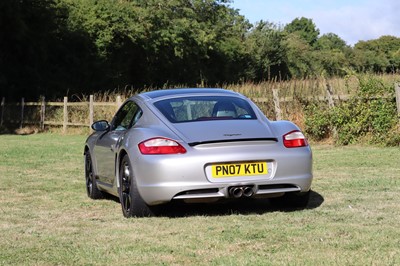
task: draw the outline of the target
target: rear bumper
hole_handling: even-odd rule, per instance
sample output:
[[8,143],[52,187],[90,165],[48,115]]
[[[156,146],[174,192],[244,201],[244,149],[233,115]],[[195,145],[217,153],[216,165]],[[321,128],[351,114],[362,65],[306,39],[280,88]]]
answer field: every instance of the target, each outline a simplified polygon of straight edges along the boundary
[[213,162],[227,162],[238,161],[238,156],[234,154],[224,152],[220,154],[204,155],[198,156],[194,155],[146,156],[138,156],[136,161],[132,162],[134,174],[137,184],[139,192],[144,201],[150,205],[155,205],[169,202],[173,200],[215,200],[232,197],[229,193],[229,188],[235,186],[250,186],[253,190],[252,197],[272,196],[288,192],[306,192],[310,190],[313,177],[312,172],[312,157],[311,150],[307,147],[280,153],[275,150],[273,158],[264,151],[260,152],[256,150],[248,153],[241,151],[241,161],[245,161],[247,157],[256,160],[273,160],[276,164],[276,168],[272,175],[264,178],[260,177],[244,176],[241,178],[224,179],[223,181],[215,182],[207,176],[206,166]]
[[252,189],[252,193],[251,197],[272,197],[283,193],[292,192],[306,192],[310,190],[311,186],[312,177],[310,174],[309,176],[293,177],[293,179],[281,180],[275,182],[271,181],[263,182],[245,182],[221,184],[212,184],[208,183],[195,185],[191,184],[184,186],[180,184],[175,185],[171,182],[168,187],[150,187],[148,186],[140,188],[141,194],[145,195],[145,200],[149,205],[153,205],[168,202],[172,200],[189,200],[187,201],[195,200],[207,202],[209,200],[215,200],[227,198],[232,198],[228,190],[232,187],[249,187]]

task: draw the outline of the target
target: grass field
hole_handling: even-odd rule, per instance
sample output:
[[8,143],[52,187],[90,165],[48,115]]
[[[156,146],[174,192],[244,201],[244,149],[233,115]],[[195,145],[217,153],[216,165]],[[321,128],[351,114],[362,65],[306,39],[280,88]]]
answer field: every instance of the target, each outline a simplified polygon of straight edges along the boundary
[[112,199],[94,201],[87,198],[84,185],[82,149],[85,137],[38,134],[28,136],[0,135],[0,265],[400,265],[400,149],[356,146],[340,147],[314,145],[314,173],[313,194],[308,208],[304,210],[281,210],[272,208],[267,201],[205,206],[171,206],[171,216],[127,219],[123,218],[119,203]]

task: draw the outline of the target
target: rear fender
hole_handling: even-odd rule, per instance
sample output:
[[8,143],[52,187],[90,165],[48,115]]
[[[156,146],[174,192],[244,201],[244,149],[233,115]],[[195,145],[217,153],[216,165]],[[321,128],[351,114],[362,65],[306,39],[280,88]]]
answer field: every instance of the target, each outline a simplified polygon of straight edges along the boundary
[[119,174],[121,162],[124,156],[128,154],[127,153],[126,150],[122,149],[121,149],[116,156],[115,161],[115,175],[114,184],[113,184],[117,191],[118,193],[118,188],[120,187],[119,178]]
[[287,133],[292,131],[297,130],[301,131],[299,127],[293,123],[289,121],[283,120],[279,120],[281,121],[270,121],[270,124],[271,128],[276,134],[276,135],[280,141],[281,139],[281,137]]
[[97,163],[94,157],[93,158],[93,153],[91,148],[88,142],[85,146],[83,156],[84,154],[84,163],[86,163],[85,160],[85,155],[88,154],[90,155],[92,163],[92,170],[94,174],[94,176],[97,176]]

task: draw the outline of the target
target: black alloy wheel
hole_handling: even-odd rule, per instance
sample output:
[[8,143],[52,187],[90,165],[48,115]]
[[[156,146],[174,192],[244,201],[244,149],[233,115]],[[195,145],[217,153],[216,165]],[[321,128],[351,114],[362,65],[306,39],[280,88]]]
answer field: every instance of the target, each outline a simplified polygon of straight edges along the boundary
[[125,217],[130,217],[131,215],[131,205],[132,201],[131,186],[132,179],[131,176],[130,167],[128,161],[124,158],[121,164],[120,171],[120,199],[123,213]]
[[137,217],[154,216],[156,207],[151,207],[146,204],[140,195],[137,186],[136,181],[134,177],[131,165],[128,155],[125,155],[122,160],[120,165],[119,172],[119,194],[123,215],[128,218],[131,217]]
[[93,171],[93,166],[91,157],[89,152],[85,152],[85,173],[86,189],[88,197],[92,198],[93,199],[99,199],[103,197],[103,195],[101,191],[97,188],[97,186]]

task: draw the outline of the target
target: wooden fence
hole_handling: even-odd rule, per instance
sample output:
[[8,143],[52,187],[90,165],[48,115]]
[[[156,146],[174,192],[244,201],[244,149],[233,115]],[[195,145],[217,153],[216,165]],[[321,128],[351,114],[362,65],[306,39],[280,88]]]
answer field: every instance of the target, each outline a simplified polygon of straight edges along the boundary
[[[330,108],[333,108],[335,105],[335,101],[344,101],[348,100],[353,96],[349,95],[334,95],[331,88],[330,84],[326,84],[326,96],[311,96],[304,99],[305,100],[312,100],[323,101],[327,102]],[[282,103],[295,101],[294,97],[279,97],[279,89],[272,89],[274,108],[275,113],[276,117],[276,120],[282,120],[282,111],[280,105]],[[397,109],[397,113],[400,120],[400,84],[395,84],[395,94]],[[270,101],[270,99],[266,98],[254,98],[253,101],[257,103],[262,103]],[[375,98],[391,98],[391,96],[383,95]]]
[[[94,102],[93,94],[89,96],[89,102],[68,102],[68,98],[65,96],[63,102],[46,102],[44,96],[40,102],[25,102],[23,97],[20,103],[14,103],[6,104],[4,96],[2,99],[1,106],[0,127],[6,122],[9,124],[17,124],[21,128],[27,124],[38,124],[43,131],[46,125],[51,126],[62,126],[63,132],[66,133],[68,126],[89,127],[92,125],[94,118],[94,107],[102,107],[107,106],[115,107],[115,111],[122,105],[121,97],[117,96],[115,102]],[[89,123],[77,123],[69,122],[68,115],[68,107],[73,107],[80,106],[85,108],[87,107],[89,111],[88,119]],[[330,107],[334,107],[335,101],[342,100],[348,100],[351,95],[333,95],[331,87],[328,84],[326,88],[326,96],[309,97],[305,100],[313,100],[324,101],[328,103]],[[282,116],[281,103],[291,102],[295,100],[293,97],[279,97],[279,90],[273,88],[273,103],[276,120],[281,120]],[[63,107],[63,121],[50,121],[46,120],[46,108],[50,106]],[[33,106],[40,107],[40,121],[25,121],[24,118],[25,108],[28,106]],[[20,107],[19,119],[17,120],[4,119],[5,109],[9,106]],[[395,84],[395,93],[397,108],[397,112],[400,119],[400,84]],[[253,98],[252,100],[257,103],[263,103],[270,102],[271,98]],[[388,97],[383,95],[382,97]]]
[[[42,131],[46,125],[51,126],[62,126],[64,134],[65,132],[66,134],[68,126],[89,127],[93,124],[94,112],[94,107],[103,107],[108,106],[115,107],[115,111],[121,106],[122,102],[121,97],[117,96],[115,102],[94,102],[93,94],[89,96],[89,102],[68,102],[68,97],[64,97],[63,102],[46,102],[43,96],[40,102],[25,102],[23,97],[20,103],[15,103],[6,104],[3,96],[1,103],[1,107],[0,126],[6,123],[11,124],[18,124],[21,129],[24,125],[31,124],[38,124]],[[76,107],[79,106],[89,109],[88,123],[84,123],[70,122],[68,115],[68,107]],[[46,120],[46,108],[51,106],[55,106],[63,109],[63,121],[52,121]],[[26,107],[30,106],[35,106],[40,108],[40,121],[27,121],[24,119],[25,111]],[[19,107],[20,109],[19,119],[17,120],[4,119],[5,109],[10,106]]]

